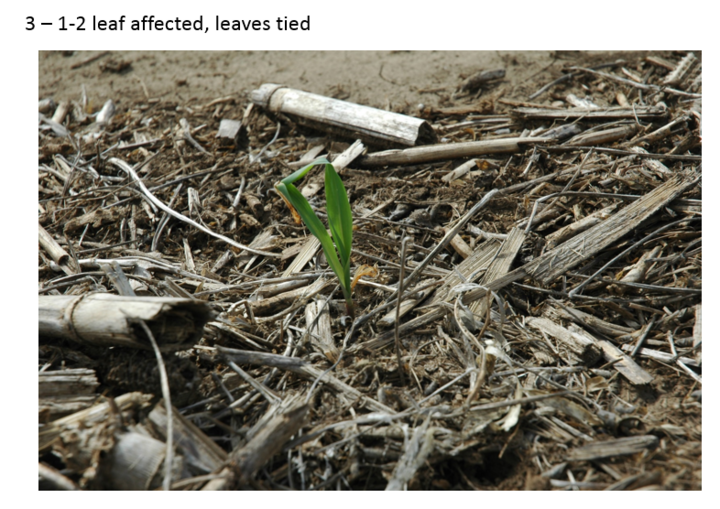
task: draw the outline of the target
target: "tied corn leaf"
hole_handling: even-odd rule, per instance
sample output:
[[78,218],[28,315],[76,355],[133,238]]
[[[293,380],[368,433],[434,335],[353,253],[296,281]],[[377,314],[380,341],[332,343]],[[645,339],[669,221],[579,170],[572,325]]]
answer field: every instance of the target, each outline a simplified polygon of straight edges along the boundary
[[[324,158],[319,158],[284,179],[275,186],[276,190],[283,196],[288,204],[295,209],[312,234],[319,239],[329,265],[338,278],[345,298],[348,310],[352,314],[352,306],[350,272],[350,260],[352,241],[352,213],[345,188],[340,177],[330,162]],[[326,205],[331,237],[303,195],[299,192],[293,183],[306,175],[311,168],[322,163],[325,167],[325,183]]]

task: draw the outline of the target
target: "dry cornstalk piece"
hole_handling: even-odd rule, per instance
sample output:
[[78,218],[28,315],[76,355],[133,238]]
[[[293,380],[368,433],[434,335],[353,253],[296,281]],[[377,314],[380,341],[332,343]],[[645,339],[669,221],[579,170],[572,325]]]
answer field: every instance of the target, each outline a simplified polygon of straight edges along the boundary
[[[264,208],[261,200],[256,195],[249,193],[245,194],[245,199],[248,207],[253,213],[257,218],[264,210]],[[262,235],[270,235],[271,239],[276,237],[269,234],[271,232],[266,229],[257,236],[256,239]],[[254,247],[253,244],[255,242],[255,238],[249,246]],[[239,217],[241,218],[246,215],[242,214]],[[248,224],[244,225],[248,227]]]
[[[642,162],[643,166],[658,174],[666,174],[668,175],[673,173],[670,169],[657,159],[644,158]],[[628,150],[641,154],[649,154],[646,150],[641,147],[633,146]]]
[[638,74],[630,70],[625,67],[622,67],[621,70],[623,74],[624,74],[632,80],[638,83],[642,83],[643,82],[643,78]]
[[256,291],[257,295],[265,299],[297,289],[306,286],[313,281],[309,278],[299,279],[286,281],[259,287]]
[[451,182],[462,177],[473,169],[478,168],[478,160],[474,158],[464,163],[463,163],[446,175],[443,176],[441,180],[447,183]]
[[413,432],[412,438],[406,442],[403,454],[399,459],[393,472],[392,476],[387,485],[386,491],[403,490],[419,468],[423,466],[427,458],[433,450],[434,446],[434,436],[435,428],[429,426],[431,419],[427,417],[422,426],[416,427]]
[[138,325],[140,320],[146,321],[152,331],[162,351],[172,351],[190,347],[199,341],[202,336],[204,326],[215,314],[207,303],[195,300],[165,297],[128,297],[109,294],[86,294],[78,296],[68,295],[51,296],[39,295],[39,332],[41,336],[61,338],[98,346],[125,346],[149,350],[151,349],[148,339]]
[[548,249],[551,249],[580,233],[600,223],[609,217],[614,213],[618,206],[615,204],[597,211],[581,219],[563,227],[547,236],[546,239]]
[[[302,156],[299,160],[292,162],[288,162],[288,167],[295,169],[301,168],[309,164],[321,156],[322,151],[326,148],[324,144],[320,144],[312,147],[306,152]],[[327,154],[322,156],[323,157],[327,157]]]
[[44,422],[57,419],[66,415],[74,413],[89,407],[96,401],[97,397],[94,393],[99,384],[94,370],[83,368],[65,369],[53,371],[44,371],[39,373],[39,409],[40,419]]
[[630,103],[626,95],[621,91],[617,91],[615,97],[616,100],[619,106],[626,108],[627,108],[631,107]]
[[589,327],[593,330],[610,337],[617,338],[628,336],[634,332],[633,329],[615,324],[610,323],[580,310],[555,304],[546,304],[543,309],[542,314],[553,321],[570,320],[582,326]]
[[[472,253],[472,248],[458,235],[457,235],[450,240],[450,246],[464,259],[468,258]],[[444,230],[447,231],[447,229]]]
[[187,238],[183,238],[183,252],[185,259],[185,269],[189,271],[194,273],[196,269],[190,246],[187,240]]
[[[693,327],[693,347],[698,348],[702,341],[702,305],[698,304],[695,308],[695,323]],[[699,364],[701,364],[702,358],[702,352],[699,348],[696,354],[696,358]]]
[[[542,406],[548,406],[563,413],[567,416],[572,418],[579,423],[585,426],[601,426],[604,422],[593,413],[571,399],[562,397],[544,399],[539,405]],[[535,391],[525,391],[532,394]]]
[[604,441],[597,441],[572,450],[567,454],[567,461],[591,461],[618,456],[634,454],[642,452],[646,450],[655,448],[660,441],[655,435],[644,435]]
[[116,107],[114,103],[111,99],[108,99],[103,105],[101,109],[97,114],[94,126],[98,128],[102,128],[109,125],[116,112]]
[[[489,239],[476,248],[469,257],[456,266],[454,271],[447,276],[441,287],[437,289],[432,299],[432,303],[437,303],[446,300],[452,288],[466,281],[473,282],[479,279],[493,259],[497,254],[502,243],[496,239]],[[463,280],[458,274],[462,275]]]
[[[671,363],[679,361],[687,366],[699,368],[700,364],[694,359],[686,357],[678,357],[670,353],[648,348],[639,348],[635,353],[641,357],[655,360],[667,363]],[[621,349],[628,352],[633,352],[635,349],[633,345],[623,344]]]
[[273,112],[285,114],[310,127],[355,138],[359,138],[369,143],[388,142],[408,146],[434,142],[437,138],[431,126],[424,120],[400,114],[377,109],[285,87],[277,84],[265,83],[251,93],[252,102]]
[[62,124],[65,118],[71,109],[71,105],[69,101],[61,101],[55,110],[52,119],[53,121],[59,123],[57,124]]
[[67,275],[78,274],[80,270],[74,258],[71,257],[39,223],[39,244]]
[[638,130],[638,126],[634,124],[630,125],[617,127],[595,132],[587,132],[579,134],[575,136],[565,143],[568,145],[577,146],[591,146],[608,144],[625,138],[633,134]]
[[[414,298],[410,298],[404,299],[400,305],[399,314],[401,318],[409,312],[418,304],[420,299]],[[398,310],[394,309],[390,311],[380,319],[377,322],[379,326],[385,327],[389,327],[394,326],[396,319],[397,311]]]
[[678,175],[669,179],[649,193],[619,211],[601,223],[578,235],[546,253],[522,267],[525,272],[544,284],[548,284],[583,261],[588,259],[600,251],[618,240],[663,207],[667,206],[671,201],[698,182],[700,178],[692,178]]
[[625,119],[632,120],[636,119],[645,120],[654,120],[667,116],[667,109],[659,106],[645,107],[637,106],[633,108],[615,107],[611,107],[594,110],[588,110],[587,108],[565,109],[517,108],[513,110],[513,115],[528,120],[573,120],[582,118],[583,121],[596,120],[616,120]]
[[282,449],[292,436],[296,434],[305,422],[310,407],[297,396],[290,396],[277,405],[273,405],[247,434],[249,441],[243,446],[233,451],[230,456],[232,467],[223,469],[221,477],[208,483],[202,490],[210,491],[227,489],[232,482],[230,477],[234,477],[234,482],[241,487],[246,485],[253,477],[257,471]]
[[38,465],[38,470],[40,485],[40,490],[49,489],[42,484],[45,483],[49,483],[52,487],[53,490],[60,490],[73,491],[81,489],[76,483],[61,473],[61,472],[47,464],[40,462]]
[[[482,278],[481,284],[485,285],[505,275],[509,270],[515,258],[525,239],[526,234],[522,229],[515,227],[510,232],[504,241],[499,251],[490,264]],[[484,298],[470,304],[470,308],[473,313],[484,317],[486,310],[486,302]]]
[[54,420],[85,409],[93,405],[97,399],[97,395],[93,394],[87,395],[70,395],[46,397],[41,397],[39,401],[39,421],[42,423]]
[[39,121],[49,126],[57,137],[64,138],[70,138],[70,133],[67,128],[49,118],[47,118],[41,113],[39,113]]
[[553,203],[545,203],[537,201],[536,204],[539,212],[535,214],[517,221],[515,226],[519,228],[525,228],[529,229],[534,228],[542,224],[556,219],[566,212],[564,210]]
[[664,58],[654,55],[652,55],[645,58],[647,62],[652,64],[666,69],[672,71],[676,66],[670,61]]
[[578,326],[571,324],[567,329],[574,334],[574,336],[585,339],[592,342],[599,347],[602,351],[604,359],[608,362],[613,362],[613,367],[624,376],[633,384],[640,385],[651,383],[654,379],[652,375],[637,364],[630,356],[623,353],[621,349],[608,341],[596,339]]
[[589,98],[580,98],[571,93],[566,96],[565,101],[574,107],[579,108],[591,110],[596,110],[601,108],[596,104]]
[[581,126],[576,123],[570,123],[572,124],[563,125],[550,129],[541,133],[543,137],[550,138],[555,141],[563,141],[573,136],[580,134],[584,130]]
[[661,488],[662,480],[662,474],[658,470],[653,472],[646,472],[633,475],[626,477],[607,487],[604,491],[621,491],[619,490],[631,491],[638,490],[650,486],[657,486],[657,488]]
[[49,113],[52,111],[54,111],[57,106],[53,98],[45,98],[40,100],[39,101],[39,112],[45,114]]
[[94,370],[85,368],[78,368],[76,369],[64,369],[53,371],[44,371],[39,373],[39,398],[72,395],[92,394],[99,384]]
[[[146,395],[139,392],[134,392],[125,394],[114,399],[112,404],[106,401],[102,402],[80,411],[56,420],[40,429],[39,438],[39,452],[47,451],[63,433],[67,431],[92,429],[97,424],[103,423],[117,410],[121,412],[132,411],[149,406],[152,395]],[[74,437],[67,436],[74,440]]]
[[290,439],[304,424],[310,407],[297,395],[291,395],[278,403],[272,405],[262,417],[246,434],[247,443],[238,447],[229,454],[231,465],[220,472],[218,478],[212,480],[204,487],[202,491],[214,491],[230,489],[234,485],[241,488],[251,481],[256,472],[284,447]]
[[[626,143],[625,146],[636,146],[645,143],[651,144],[661,140],[672,134],[672,130],[682,124],[686,123],[688,120],[688,116],[684,114],[658,129],[639,138],[636,138]],[[646,151],[642,153],[648,153]]]
[[[126,490],[150,490],[158,488],[162,485],[163,477],[163,467],[166,457],[166,444],[161,441],[151,437],[144,431],[133,430],[117,434],[115,445],[101,462],[99,470],[99,475],[107,489]],[[172,478],[175,482],[189,476],[184,464],[183,457],[178,455],[173,455]]]
[[305,308],[306,328],[311,344],[323,353],[330,362],[336,362],[339,356],[339,352],[333,340],[328,307],[324,302],[316,299],[314,302],[309,302]]
[[289,265],[282,275],[284,277],[288,277],[301,271],[304,267],[315,255],[320,248],[321,244],[320,240],[316,237],[311,235],[307,238],[300,251]]
[[249,303],[252,309],[252,313],[257,316],[267,316],[286,308],[300,299],[308,299],[320,292],[329,282],[323,278],[318,278],[310,287],[302,287],[279,294],[269,298],[256,301]]
[[[450,241],[450,245],[463,259],[467,259],[472,253],[472,248],[464,241],[460,235],[455,235]],[[444,233],[447,234],[450,228],[443,228]]]
[[701,137],[697,134],[693,132],[691,132],[681,139],[680,142],[675,145],[676,146],[667,153],[671,155],[679,154],[683,154],[695,147],[701,145],[702,143]]
[[388,150],[365,155],[357,161],[360,166],[377,166],[415,164],[477,156],[488,154],[518,153],[524,150],[526,145],[541,144],[551,140],[543,137],[523,137],[488,140],[431,145],[406,149]]
[[92,226],[94,228],[99,228],[116,222],[119,220],[116,214],[112,210],[97,209],[96,210],[88,212],[79,217],[76,217],[68,221],[63,228],[63,232],[67,235],[71,235],[80,229],[88,225]]
[[[192,469],[194,474],[210,473],[219,469],[225,464],[228,454],[196,426],[181,414],[173,406],[173,437],[172,442],[184,459],[187,466]],[[154,431],[166,441],[167,419],[167,414],[164,402],[160,400],[147,417],[152,424]]]
[[[662,246],[658,245],[650,251],[644,253],[636,263],[630,267],[626,267],[621,271],[626,273],[625,274],[620,281],[627,283],[640,283],[645,279],[645,275],[647,271],[654,262],[650,259],[656,258],[662,249]],[[614,288],[620,293],[624,293],[627,287],[618,285]]]
[[226,145],[230,146],[239,144],[242,126],[242,122],[238,120],[228,119],[221,119],[216,137],[219,141],[221,145]]
[[600,358],[602,354],[600,349],[594,342],[583,335],[574,333],[567,329],[558,325],[546,318],[530,317],[526,319],[526,324],[531,327],[546,333],[554,337],[568,347],[582,363],[588,366],[594,365]]
[[366,148],[360,140],[357,140],[352,144],[332,161],[333,168],[338,172],[345,168],[364,152]]

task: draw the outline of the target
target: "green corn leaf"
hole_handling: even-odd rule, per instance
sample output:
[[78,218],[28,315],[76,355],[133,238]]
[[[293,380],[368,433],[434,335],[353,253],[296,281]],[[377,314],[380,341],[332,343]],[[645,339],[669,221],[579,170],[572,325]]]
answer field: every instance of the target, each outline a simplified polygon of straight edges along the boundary
[[281,180],[281,183],[288,185],[289,184],[293,184],[298,180],[303,177],[315,166],[321,164],[330,164],[326,158],[319,158],[314,161],[306,166],[298,170],[287,177]]
[[[350,259],[352,239],[352,214],[346,191],[338,174],[326,158],[320,158],[290,175],[274,186],[295,209],[312,234],[319,239],[329,265],[338,278],[349,310],[352,314],[351,280],[350,275]],[[292,183],[307,175],[311,168],[319,164],[325,164],[325,180],[328,221],[332,237],[328,233],[323,224],[317,217],[305,198]]]
[[319,239],[325,253],[329,265],[341,281],[343,281],[343,267],[338,258],[331,238],[328,234],[324,226],[318,218],[303,195],[302,195],[293,184],[286,185],[282,183],[276,187],[288,200],[296,210],[312,234]]
[[346,191],[339,176],[332,165],[328,163],[325,166],[325,187],[327,214],[330,219],[329,222],[332,235],[338,250],[343,267],[349,268],[352,242],[352,213]]

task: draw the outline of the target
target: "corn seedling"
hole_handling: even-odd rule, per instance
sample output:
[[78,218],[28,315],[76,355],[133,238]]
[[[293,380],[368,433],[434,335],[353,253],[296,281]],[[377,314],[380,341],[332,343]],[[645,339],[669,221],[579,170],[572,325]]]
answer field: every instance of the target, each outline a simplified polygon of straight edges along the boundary
[[[319,158],[277,183],[275,187],[290,209],[296,219],[298,214],[312,234],[319,239],[329,265],[338,278],[345,298],[347,310],[350,315],[355,316],[351,294],[352,290],[350,274],[350,259],[352,240],[352,213],[346,192],[341,179],[331,163],[326,158]],[[293,184],[303,177],[315,166],[324,163],[325,171],[325,184],[326,206],[329,226],[332,238],[305,198]]]

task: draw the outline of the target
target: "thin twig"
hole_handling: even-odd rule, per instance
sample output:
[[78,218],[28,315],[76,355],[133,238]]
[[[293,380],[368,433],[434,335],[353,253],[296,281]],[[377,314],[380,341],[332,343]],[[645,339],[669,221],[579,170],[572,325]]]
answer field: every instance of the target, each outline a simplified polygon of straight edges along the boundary
[[395,337],[395,347],[398,366],[398,370],[400,378],[400,385],[405,386],[404,372],[401,360],[400,349],[399,327],[400,313],[404,287],[406,246],[407,246],[408,238],[407,236],[402,239],[400,258],[400,272],[397,295],[397,302],[394,327]]
[[278,137],[280,132],[281,126],[280,122],[278,122],[275,134],[269,143],[262,147],[262,149],[254,157],[251,153],[249,156],[249,162],[252,163],[259,162],[267,148],[271,145],[276,141]]
[[274,394],[264,385],[258,382],[236,364],[232,361],[228,361],[228,366],[263,396],[270,404],[277,404],[283,400]]
[[170,390],[166,369],[162,357],[162,355],[152,332],[143,319],[138,321],[147,335],[152,345],[158,364],[160,376],[161,386],[167,417],[166,440],[165,469],[163,484],[163,490],[168,491],[170,490],[172,478],[173,448],[173,415]]
[[232,206],[233,209],[237,209],[238,206],[240,201],[240,198],[244,189],[245,183],[245,178],[243,175],[241,178],[241,182],[235,197],[233,201]]

